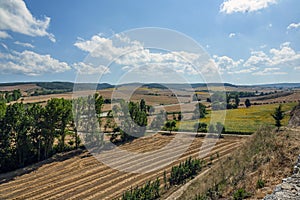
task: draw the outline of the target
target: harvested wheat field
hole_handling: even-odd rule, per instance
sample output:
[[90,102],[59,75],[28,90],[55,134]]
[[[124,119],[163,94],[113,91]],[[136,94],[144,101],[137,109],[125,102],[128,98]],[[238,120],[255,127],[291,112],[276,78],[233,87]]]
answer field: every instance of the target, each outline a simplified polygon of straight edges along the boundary
[[[171,166],[175,165],[191,156],[197,158],[201,145],[205,139],[196,137],[185,153],[179,159],[163,168],[147,173],[128,173],[119,171],[111,168],[99,162],[95,157],[90,155],[86,150],[69,158],[46,163],[40,166],[36,169],[20,176],[16,176],[11,180],[4,181],[5,175],[1,175],[0,194],[0,199],[93,199],[112,199],[120,197],[124,191],[136,186],[144,184],[147,180],[153,180],[159,177],[162,181],[163,173],[166,169],[167,176],[169,176]],[[121,146],[119,147],[128,151],[137,153],[153,151],[161,148],[171,141],[174,136],[167,136],[156,134],[155,135],[137,139],[130,143]],[[242,144],[245,139],[241,137],[226,136],[218,141],[208,155],[203,159],[209,161],[211,155],[218,155],[218,159],[214,159],[213,162],[217,162],[221,158],[229,154]],[[130,160],[120,156],[116,164],[127,166],[131,166],[136,164],[150,161],[152,163],[147,167],[158,166],[169,157],[167,153],[155,159],[145,156],[138,159]],[[174,153],[181,150],[182,146],[178,142],[178,145],[174,145],[170,152]],[[127,162],[122,162],[123,159]]]

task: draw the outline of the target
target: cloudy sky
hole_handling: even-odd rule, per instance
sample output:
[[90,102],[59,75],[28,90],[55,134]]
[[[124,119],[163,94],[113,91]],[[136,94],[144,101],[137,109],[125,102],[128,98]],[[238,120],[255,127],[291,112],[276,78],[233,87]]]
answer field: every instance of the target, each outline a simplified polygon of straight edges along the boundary
[[[77,81],[78,76],[97,76],[101,75],[100,82],[116,83],[121,82],[179,82],[183,80],[191,82],[203,82],[210,75],[218,73],[222,81],[237,84],[251,84],[285,82],[300,82],[300,0],[227,0],[201,1],[197,0],[177,1],[173,0],[155,1],[130,0],[126,1],[106,0],[72,1],[62,0],[58,1],[48,0],[0,0],[0,82],[33,81]],[[176,32],[198,44],[204,52],[189,51],[190,44],[171,36],[166,38],[176,44],[176,48],[150,49],[145,42],[129,36],[121,32],[144,27],[155,27]],[[166,41],[163,37],[144,34],[159,44]],[[183,78],[176,79],[177,75]],[[205,52],[206,56],[201,55]]]

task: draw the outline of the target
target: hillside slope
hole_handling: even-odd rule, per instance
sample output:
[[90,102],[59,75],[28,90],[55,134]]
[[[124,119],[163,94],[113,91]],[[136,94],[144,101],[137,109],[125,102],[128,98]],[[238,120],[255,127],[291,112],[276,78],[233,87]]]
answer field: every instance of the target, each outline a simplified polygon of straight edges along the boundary
[[259,130],[243,145],[232,154],[214,166],[212,166],[212,170],[200,179],[191,184],[179,199],[196,199],[195,195],[198,195],[198,199],[234,199],[234,197],[241,197],[251,199],[261,199],[272,192],[275,186],[280,183],[282,179],[291,175],[298,156],[300,152],[300,128],[293,129],[287,128],[279,132],[277,132],[269,127],[264,127]]

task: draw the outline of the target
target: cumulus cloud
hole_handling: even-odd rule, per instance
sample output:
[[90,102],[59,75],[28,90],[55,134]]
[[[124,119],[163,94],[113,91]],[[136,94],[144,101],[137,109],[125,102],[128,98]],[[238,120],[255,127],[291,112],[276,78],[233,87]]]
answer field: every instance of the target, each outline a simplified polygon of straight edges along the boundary
[[0,30],[8,30],[19,33],[31,36],[48,36],[51,41],[55,43],[55,39],[53,34],[47,32],[48,26],[49,28],[50,18],[45,16],[44,19],[38,19],[34,18],[26,6],[25,2],[21,0],[1,0],[0,3]]
[[214,55],[213,59],[215,63],[218,67],[221,72],[231,74],[251,73],[254,75],[279,75],[286,74],[286,70],[294,68],[296,70],[300,64],[300,52],[297,52],[291,47],[289,41],[281,44],[279,48],[272,48],[268,51],[252,51],[250,56],[245,60],[241,59],[235,60],[227,56],[220,56]]
[[230,33],[229,36],[229,38],[232,38],[236,36],[236,34],[234,33]]
[[233,59],[227,56],[220,56],[214,55],[213,58],[215,61],[218,67],[222,70],[229,70],[235,68],[236,68],[241,65],[244,61],[243,59],[240,59],[236,61]]
[[[139,72],[144,74],[147,73],[167,72],[171,70],[170,69],[178,73],[184,73],[188,74],[193,75],[199,74],[204,67],[205,66],[205,59],[201,59],[201,55],[195,53],[183,51],[165,52],[153,52],[143,46],[141,42],[130,39],[124,35],[120,34],[111,39],[103,37],[100,35],[96,35],[92,36],[90,40],[85,40],[80,37],[74,45],[81,50],[89,53],[93,57],[99,58],[102,60],[112,61],[119,65],[122,70],[126,71]],[[208,62],[207,58],[206,62]]]
[[71,67],[66,63],[53,58],[49,55],[41,55],[31,51],[26,50],[22,52],[18,52],[14,51],[10,53],[0,53],[0,73],[5,74],[24,74],[30,76],[35,76],[47,73],[58,73],[66,71],[71,69]]
[[8,38],[12,38],[8,33],[4,31],[0,31],[0,38],[4,39]]
[[300,27],[300,23],[291,23],[287,28],[288,30],[292,29],[296,29]]
[[77,63],[74,63],[73,65],[74,69],[76,69],[78,73],[83,74],[89,74],[87,75],[96,74],[100,74],[98,73],[105,74],[110,73],[110,72],[109,68],[102,65],[94,66],[92,65],[94,64],[89,63],[89,64],[81,62]]
[[127,38],[121,35],[116,35],[113,42],[113,40],[112,39],[103,37],[100,35],[95,35],[89,40],[85,40],[79,39],[74,45],[78,48],[89,53],[94,57],[100,57],[109,60],[111,60],[127,52],[130,52],[139,50],[143,49],[142,44],[137,41],[131,41]]
[[24,47],[34,48],[34,45],[33,45],[29,43],[25,43],[17,41],[16,41],[13,43]]
[[278,0],[227,0],[223,2],[220,7],[220,12],[226,13],[227,14],[231,14],[235,12],[241,12],[243,13],[248,12],[252,12],[266,8],[271,5],[274,4],[276,4]]

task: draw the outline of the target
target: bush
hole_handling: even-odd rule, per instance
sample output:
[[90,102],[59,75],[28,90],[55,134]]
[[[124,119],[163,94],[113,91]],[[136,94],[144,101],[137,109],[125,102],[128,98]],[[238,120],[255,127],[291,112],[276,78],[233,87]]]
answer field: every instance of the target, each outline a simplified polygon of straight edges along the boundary
[[265,186],[265,182],[261,179],[260,178],[257,182],[257,188],[259,189],[264,187]]
[[245,189],[242,188],[238,189],[238,190],[234,192],[233,196],[234,200],[240,200],[250,197],[250,194],[245,191]]

